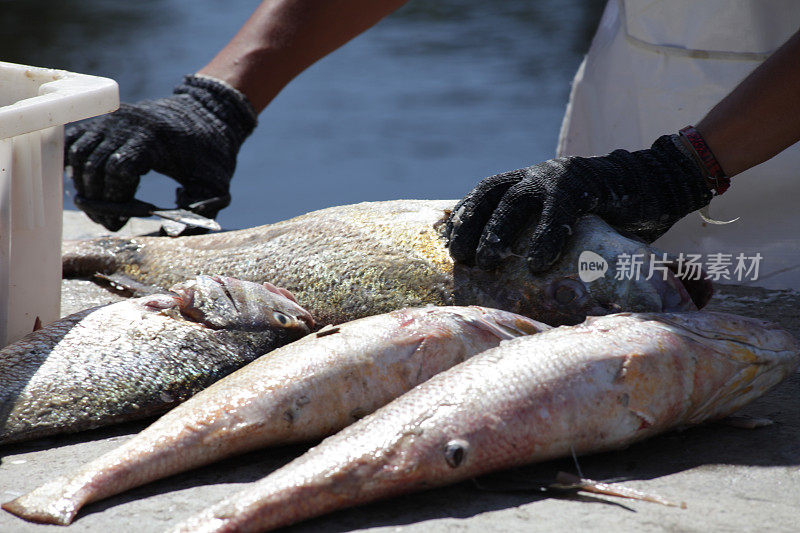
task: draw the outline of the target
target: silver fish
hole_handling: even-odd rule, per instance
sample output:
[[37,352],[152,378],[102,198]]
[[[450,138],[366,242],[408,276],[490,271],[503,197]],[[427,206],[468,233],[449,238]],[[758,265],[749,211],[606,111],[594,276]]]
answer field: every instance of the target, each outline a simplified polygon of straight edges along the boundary
[[154,295],[90,309],[68,316],[32,333],[0,351],[0,445],[65,432],[73,432],[153,415],[164,411],[266,352],[308,333],[313,325],[312,317],[282,289],[225,277],[200,276],[192,280],[173,286],[169,293]]
[[582,454],[621,447],[670,429],[723,417],[757,397],[792,373],[798,365],[798,342],[788,333],[762,321],[722,313],[694,313],[676,314],[623,314],[589,319],[583,325],[554,329],[537,335],[510,340],[428,380],[411,391],[326,440],[286,466],[175,527],[174,532],[250,532],[270,530],[338,509],[413,491],[444,485],[488,472],[575,453]]
[[[430,305],[478,305],[507,310],[553,325],[580,323],[587,315],[600,315],[623,311],[670,311],[693,310],[706,304],[711,295],[709,282],[678,279],[671,264],[650,275],[651,257],[662,258],[661,254],[643,243],[623,237],[595,216],[586,217],[576,224],[571,241],[556,265],[544,275],[532,276],[523,254],[530,232],[523,234],[517,246],[495,272],[453,263],[442,234],[443,223],[455,201],[401,200],[358,204],[325,209],[274,224],[244,230],[171,239],[163,237],[107,238],[64,243],[63,270],[66,277],[90,276],[95,273],[124,275],[138,282],[163,287],[197,273],[219,273],[253,281],[269,280],[295,293],[320,324],[334,324],[406,307]],[[584,282],[578,276],[578,261],[584,251],[593,252],[606,262],[608,271],[596,281]],[[616,276],[617,267],[626,255],[644,258],[640,276]]]
[[76,473],[56,479],[26,495],[4,505],[5,509],[28,520],[67,525],[83,505],[150,481],[260,447],[321,438],[335,432],[371,412],[438,373],[498,344],[504,340],[549,329],[547,325],[507,312],[476,307],[431,307],[405,310],[369,317],[326,329],[278,349],[230,375],[180,405],[120,447],[87,464]]

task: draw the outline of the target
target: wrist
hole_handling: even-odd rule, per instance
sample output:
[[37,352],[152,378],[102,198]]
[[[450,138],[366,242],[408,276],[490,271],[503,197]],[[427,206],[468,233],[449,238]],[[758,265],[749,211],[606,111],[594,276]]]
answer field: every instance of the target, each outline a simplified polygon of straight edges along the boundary
[[699,132],[692,126],[687,126],[680,130],[679,134],[672,136],[677,147],[694,161],[701,173],[709,190],[714,191],[717,196],[722,194],[730,187],[730,179],[724,171],[713,153]]
[[710,191],[713,187],[713,183],[708,179],[710,175],[707,171],[688,140],[684,136],[676,134],[671,137],[676,147],[685,157],[693,162],[697,169],[701,174],[706,185]]

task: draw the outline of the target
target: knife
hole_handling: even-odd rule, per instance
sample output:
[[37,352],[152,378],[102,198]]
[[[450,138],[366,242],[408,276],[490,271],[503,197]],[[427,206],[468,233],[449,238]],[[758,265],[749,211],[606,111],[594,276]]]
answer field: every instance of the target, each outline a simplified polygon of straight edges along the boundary
[[[216,231],[221,230],[221,226],[214,220],[185,209],[176,208],[172,209],[161,208],[147,202],[136,199],[122,203],[111,202],[100,200],[90,200],[78,195],[74,197],[75,205],[82,210],[91,212],[95,214],[125,217],[145,217],[154,216],[191,227],[201,228]],[[230,202],[230,196],[213,198],[193,204],[189,207],[213,206],[221,208],[227,206]]]

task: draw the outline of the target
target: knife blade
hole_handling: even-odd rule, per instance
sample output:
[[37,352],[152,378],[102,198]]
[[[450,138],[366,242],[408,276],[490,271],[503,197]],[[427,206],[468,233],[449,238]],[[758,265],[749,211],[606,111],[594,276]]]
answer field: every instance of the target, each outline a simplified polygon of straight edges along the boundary
[[161,208],[147,202],[136,199],[122,203],[111,202],[100,200],[89,200],[79,195],[74,197],[74,202],[77,207],[85,211],[90,211],[95,214],[125,217],[147,217],[154,216],[191,227],[203,228],[213,231],[221,231],[221,226],[214,220],[185,209],[175,208]]

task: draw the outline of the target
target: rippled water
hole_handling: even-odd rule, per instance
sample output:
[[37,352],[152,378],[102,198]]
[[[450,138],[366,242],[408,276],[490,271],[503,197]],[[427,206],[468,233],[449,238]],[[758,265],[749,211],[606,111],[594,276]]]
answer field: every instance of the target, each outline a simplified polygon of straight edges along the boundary
[[[503,0],[492,2],[473,0],[415,1],[318,63],[292,82],[260,117],[260,126],[244,145],[232,187],[233,204],[220,214],[220,222],[228,229],[268,223],[322,207],[360,201],[405,198],[458,198],[484,176],[552,158],[572,76],[585,52],[604,4],[603,0]],[[259,2],[208,0],[167,0],[54,2],[50,0],[0,1],[0,60],[59,68],[111,77],[118,81],[124,102],[167,95],[183,74],[197,71],[225,44]],[[145,177],[139,197],[167,206],[173,202],[174,181],[152,174]]]

